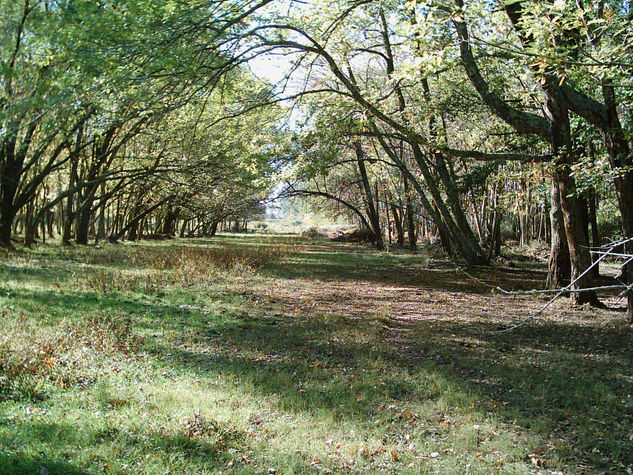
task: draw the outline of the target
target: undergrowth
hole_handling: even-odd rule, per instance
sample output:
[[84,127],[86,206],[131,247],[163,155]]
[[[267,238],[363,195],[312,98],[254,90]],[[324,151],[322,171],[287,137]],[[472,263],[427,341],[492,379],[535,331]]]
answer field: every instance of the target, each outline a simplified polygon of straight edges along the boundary
[[278,261],[290,253],[286,246],[271,245],[254,248],[242,247],[221,247],[217,248],[187,247],[161,249],[145,248],[134,248],[122,253],[117,250],[95,254],[86,260],[91,263],[102,264],[124,263],[138,269],[144,269],[143,273],[135,273],[125,269],[97,268],[86,280],[88,287],[101,292],[114,291],[132,291],[150,294],[160,292],[170,285],[190,286],[194,285],[213,284],[223,272],[238,275],[250,274],[265,266]]
[[4,325],[0,341],[0,398],[41,397],[43,388],[47,383],[63,389],[73,386],[90,384],[96,377],[95,364],[105,358],[134,355],[141,347],[143,339],[131,333],[131,322],[129,317],[114,317],[106,314],[88,315],[80,321],[64,320],[52,326],[42,326],[26,318],[9,319]]

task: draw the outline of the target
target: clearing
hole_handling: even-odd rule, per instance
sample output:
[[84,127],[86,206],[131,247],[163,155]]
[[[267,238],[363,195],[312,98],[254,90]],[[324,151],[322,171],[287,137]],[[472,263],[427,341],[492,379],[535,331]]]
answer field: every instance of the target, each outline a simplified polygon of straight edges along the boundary
[[[621,312],[571,308],[563,298],[542,316],[510,333],[497,333],[544,304],[544,297],[499,295],[455,269],[451,263],[426,254],[382,253],[360,246],[287,236],[220,236],[216,238],[77,248],[44,245],[0,258],[0,465],[3,473],[344,473],[538,473],[625,472],[633,462],[633,338]],[[470,271],[484,281],[510,289],[530,289],[544,281],[543,268],[532,262],[515,269]]]

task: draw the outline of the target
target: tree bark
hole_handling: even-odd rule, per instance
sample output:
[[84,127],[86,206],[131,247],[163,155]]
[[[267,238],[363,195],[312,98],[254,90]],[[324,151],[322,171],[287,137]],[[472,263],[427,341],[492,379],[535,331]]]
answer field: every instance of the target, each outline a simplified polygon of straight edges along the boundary
[[560,203],[560,192],[557,180],[552,180],[550,217],[551,225],[551,243],[549,263],[549,269],[546,288],[551,289],[557,289],[566,286],[569,282],[571,274],[571,265],[566,235],[563,222],[563,218]]
[[408,178],[406,174],[402,172],[403,178],[403,183],[405,195],[406,211],[407,230],[409,246],[410,250],[416,250],[417,246],[417,239],[413,208],[412,202],[410,194]]
[[[548,97],[546,103],[546,112],[550,118],[552,134],[552,153],[556,158],[556,167],[553,174],[553,179],[557,182],[564,225],[569,251],[571,266],[571,280],[576,280],[573,289],[582,289],[591,287],[592,279],[590,273],[580,277],[591,264],[588,239],[583,226],[583,218],[580,200],[578,196],[574,180],[570,173],[570,167],[574,162],[569,118],[567,109],[555,101],[552,97]],[[597,295],[593,290],[584,292],[572,292],[571,297],[576,304],[588,303],[599,305]]]
[[81,208],[78,213],[76,227],[76,232],[75,243],[82,245],[88,245],[90,222],[92,217],[91,208],[91,202]]
[[365,154],[360,142],[356,141],[354,147],[357,159],[357,163],[365,196],[367,210],[368,216],[376,247],[379,250],[384,250],[384,245],[379,216],[375,204],[374,198],[365,164]]

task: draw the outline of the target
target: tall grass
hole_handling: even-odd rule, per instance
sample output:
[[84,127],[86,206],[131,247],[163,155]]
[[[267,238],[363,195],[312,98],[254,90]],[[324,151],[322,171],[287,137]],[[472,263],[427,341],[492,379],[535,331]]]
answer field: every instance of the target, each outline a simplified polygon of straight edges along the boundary
[[135,354],[143,343],[143,339],[131,333],[131,320],[126,317],[115,317],[105,314],[98,314],[85,317],[81,322],[64,320],[52,326],[38,326],[31,320],[18,318],[3,326],[3,332],[0,338],[0,399],[7,399],[17,397],[39,397],[39,389],[44,383],[52,383],[58,387],[63,388],[91,383],[95,377],[95,361],[106,356],[110,358],[117,355],[128,357]]
[[124,256],[114,256],[110,253],[103,253],[92,257],[92,263],[126,262],[135,267],[145,269],[142,274],[136,274],[124,270],[98,269],[87,278],[88,288],[102,292],[113,291],[132,291],[150,294],[162,291],[166,286],[173,285],[190,286],[200,284],[211,284],[217,280],[218,273],[241,274],[252,273],[265,266],[275,262],[289,254],[289,249],[284,246],[263,246],[258,248],[238,247],[207,248],[197,247],[183,247],[175,249],[137,248],[129,250]]

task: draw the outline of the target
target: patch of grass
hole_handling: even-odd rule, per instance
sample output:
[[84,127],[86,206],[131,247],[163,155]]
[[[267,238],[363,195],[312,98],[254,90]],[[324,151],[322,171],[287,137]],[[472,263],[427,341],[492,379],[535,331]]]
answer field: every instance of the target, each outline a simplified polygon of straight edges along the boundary
[[[541,304],[533,299],[492,295],[487,288],[425,255],[380,253],[361,247],[293,237],[222,235],[210,240],[181,240],[95,248],[48,245],[0,258],[0,373],[0,465],[2,473],[347,473],[579,473],[583,471],[623,472],[633,463],[631,377],[633,340],[619,313],[568,308],[560,302],[545,316],[510,334],[494,333]],[[477,270],[479,278],[514,289],[537,284],[541,274],[522,270]]]
[[143,343],[141,338],[130,333],[130,319],[125,317],[115,317],[105,314],[88,315],[81,321],[63,321],[54,325],[42,327],[32,320],[24,317],[10,318],[4,323],[0,339],[0,399],[43,399],[46,390],[55,387],[62,389],[77,385],[85,387],[93,382],[96,377],[95,370],[102,361],[111,360],[119,356],[128,357],[137,353]]
[[87,285],[90,289],[104,293],[111,291],[129,291],[150,294],[163,292],[166,287],[176,285],[185,286],[211,284],[216,282],[220,273],[249,274],[286,256],[289,252],[286,247],[275,245],[256,248],[244,247],[231,247],[209,248],[195,246],[170,248],[135,248],[121,252],[103,252],[86,259],[87,262],[94,264],[129,264],[133,269],[125,269],[106,267],[97,268],[87,279]]

